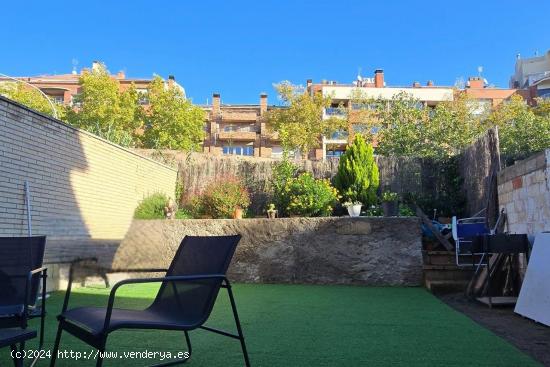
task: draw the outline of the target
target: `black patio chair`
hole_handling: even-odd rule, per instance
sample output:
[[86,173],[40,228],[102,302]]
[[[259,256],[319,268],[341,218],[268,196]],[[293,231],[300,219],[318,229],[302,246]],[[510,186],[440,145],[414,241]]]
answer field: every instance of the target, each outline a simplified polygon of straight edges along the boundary
[[[27,329],[29,319],[40,317],[39,343],[38,350],[42,349],[44,337],[44,325],[46,309],[46,290],[47,268],[42,266],[43,262],[46,240],[46,236],[33,236],[31,237],[0,237],[0,329],[15,328]],[[42,280],[41,299],[39,303],[38,296]],[[33,359],[32,366],[38,360]]]
[[[24,350],[25,348],[25,342],[36,337],[36,330],[17,328],[9,328],[7,329],[0,329],[0,349],[10,345],[11,351],[11,356],[15,367],[23,367],[23,364],[25,356]],[[17,346],[19,343],[20,347]]]
[[[246,367],[250,365],[243,335],[230,283],[225,275],[241,236],[212,236],[208,237],[186,236],[181,243],[168,270],[154,269],[114,269],[109,272],[143,272],[166,271],[165,277],[153,278],[129,279],[116,283],[111,290],[107,307],[85,307],[67,310],[70,293],[70,283],[66,294],[62,312],[58,317],[59,324],[50,366],[54,366],[63,329],[99,351],[95,366],[101,366],[103,361],[101,353],[105,351],[108,334],[119,329],[137,329],[180,330],[184,332],[190,358],[192,352],[189,331],[199,328],[240,340]],[[143,310],[135,310],[114,308],[116,292],[122,286],[129,284],[148,283],[161,282],[158,293],[150,306]],[[237,329],[237,334],[215,329],[204,325],[210,315],[220,288],[227,289],[231,306]],[[189,357],[157,365],[166,366],[187,362]]]

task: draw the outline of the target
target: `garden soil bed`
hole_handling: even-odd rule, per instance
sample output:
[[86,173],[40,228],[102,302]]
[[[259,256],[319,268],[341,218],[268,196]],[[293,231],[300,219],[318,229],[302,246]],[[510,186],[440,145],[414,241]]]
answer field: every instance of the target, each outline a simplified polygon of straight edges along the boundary
[[491,309],[484,305],[474,301],[470,301],[461,293],[457,294],[449,294],[437,296],[444,302],[456,310],[464,314],[482,326],[508,341],[524,352],[530,355],[545,366],[550,366],[550,327],[540,324],[514,313],[513,307],[500,307]]

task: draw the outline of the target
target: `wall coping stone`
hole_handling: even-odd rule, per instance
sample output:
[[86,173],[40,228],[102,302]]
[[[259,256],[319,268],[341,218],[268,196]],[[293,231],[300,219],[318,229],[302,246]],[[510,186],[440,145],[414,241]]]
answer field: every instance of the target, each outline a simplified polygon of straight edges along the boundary
[[535,154],[532,156],[523,160],[517,162],[513,165],[505,168],[498,173],[498,184],[501,185],[507,182],[512,180],[517,177],[526,175],[535,171],[547,168],[550,164],[547,157],[550,157],[550,148]]

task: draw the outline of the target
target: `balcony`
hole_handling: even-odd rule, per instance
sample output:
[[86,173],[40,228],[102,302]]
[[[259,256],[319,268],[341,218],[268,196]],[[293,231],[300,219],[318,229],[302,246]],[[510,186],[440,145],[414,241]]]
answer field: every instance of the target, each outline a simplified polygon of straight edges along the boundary
[[218,140],[250,141],[254,141],[256,138],[257,133],[254,131],[223,131],[218,133]]
[[347,144],[348,142],[349,136],[349,132],[346,130],[339,130],[324,138],[324,143],[329,144]]
[[328,118],[332,117],[345,118],[346,116],[346,110],[345,108],[333,107],[329,107],[325,109],[323,114],[323,118]]
[[222,121],[256,121],[259,114],[255,111],[222,111]]

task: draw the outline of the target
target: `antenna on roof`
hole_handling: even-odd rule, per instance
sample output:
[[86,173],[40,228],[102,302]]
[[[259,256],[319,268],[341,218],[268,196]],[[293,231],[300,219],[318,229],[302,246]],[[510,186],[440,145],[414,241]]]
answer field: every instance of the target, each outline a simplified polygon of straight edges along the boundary
[[77,70],[78,60],[76,58],[72,58],[72,74],[75,75],[77,74]]
[[481,76],[483,72],[483,66],[479,66],[477,67],[478,75],[478,76],[482,77]]

